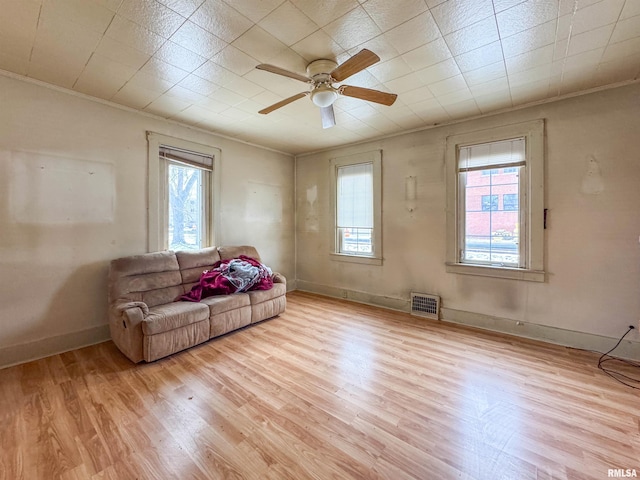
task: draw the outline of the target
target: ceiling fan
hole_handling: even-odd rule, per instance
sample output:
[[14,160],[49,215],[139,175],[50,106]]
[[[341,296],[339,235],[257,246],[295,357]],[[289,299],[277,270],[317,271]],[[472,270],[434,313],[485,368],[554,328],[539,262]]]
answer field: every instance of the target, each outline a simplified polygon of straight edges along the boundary
[[267,114],[286,105],[306,96],[310,95],[313,103],[320,108],[323,128],[330,128],[336,124],[334,115],[333,104],[339,95],[351,97],[390,106],[395,102],[397,95],[361,87],[345,85],[334,87],[332,83],[338,83],[380,61],[379,57],[369,50],[364,49],[340,65],[330,60],[322,59],[311,62],[306,68],[307,76],[286,70],[279,67],[267,64],[260,64],[255,68],[311,84],[311,90],[307,92],[302,92],[285,99],[259,111],[260,114]]

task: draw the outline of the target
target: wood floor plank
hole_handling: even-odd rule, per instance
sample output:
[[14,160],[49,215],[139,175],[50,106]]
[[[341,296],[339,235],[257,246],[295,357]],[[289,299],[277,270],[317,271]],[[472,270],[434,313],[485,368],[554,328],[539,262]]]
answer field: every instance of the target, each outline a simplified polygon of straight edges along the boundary
[[287,311],[278,317],[229,334],[150,364],[131,364],[110,341],[0,371],[0,480],[153,479],[346,479],[587,480],[607,478],[608,469],[635,469],[640,476],[640,400],[636,391],[623,386],[597,369],[597,354],[445,323],[425,320],[402,313],[300,292],[289,293]]

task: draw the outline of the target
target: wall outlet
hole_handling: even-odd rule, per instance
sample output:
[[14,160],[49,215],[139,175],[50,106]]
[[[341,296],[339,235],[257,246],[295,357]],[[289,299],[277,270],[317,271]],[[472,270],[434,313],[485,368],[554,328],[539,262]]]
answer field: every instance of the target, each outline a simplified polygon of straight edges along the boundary
[[342,298],[346,299],[348,298],[348,294],[347,290],[342,290]]

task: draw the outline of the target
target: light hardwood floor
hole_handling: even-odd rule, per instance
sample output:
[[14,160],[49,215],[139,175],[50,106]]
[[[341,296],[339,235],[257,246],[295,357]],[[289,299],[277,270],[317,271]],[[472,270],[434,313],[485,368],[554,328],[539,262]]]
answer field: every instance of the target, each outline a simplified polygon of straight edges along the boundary
[[133,365],[109,342],[0,371],[0,479],[331,479],[606,479],[610,468],[635,469],[640,476],[640,399],[637,391],[622,386],[596,369],[597,354],[421,319],[409,315],[304,293],[291,293],[285,314],[151,364]]

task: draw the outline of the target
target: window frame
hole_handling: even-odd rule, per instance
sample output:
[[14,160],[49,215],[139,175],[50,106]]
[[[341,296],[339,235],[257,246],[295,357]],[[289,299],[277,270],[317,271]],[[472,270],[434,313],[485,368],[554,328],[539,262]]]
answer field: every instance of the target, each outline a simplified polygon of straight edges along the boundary
[[[332,220],[333,224],[331,229],[330,250],[329,254],[332,260],[373,265],[382,265],[382,177],[382,150],[377,150],[330,159],[331,202]],[[372,250],[371,254],[346,253],[340,252],[338,235],[337,212],[338,168],[352,165],[372,163],[373,167],[373,213]]]
[[205,190],[204,220],[206,232],[203,239],[204,243],[203,247],[216,245],[219,237],[220,199],[220,176],[221,150],[218,148],[152,132],[147,132],[148,148],[148,239],[147,244],[149,252],[168,250],[168,165],[170,161],[161,159],[159,154],[161,146],[189,151],[213,157],[213,168],[203,181]]
[[[545,282],[544,258],[544,120],[531,121],[454,135],[447,137],[445,155],[447,190],[447,249],[446,272],[451,273],[474,275],[539,282]],[[523,172],[519,195],[519,200],[521,207],[520,226],[521,256],[520,267],[478,264],[460,262],[460,253],[461,235],[464,230],[460,223],[465,220],[462,212],[465,203],[460,201],[461,184],[458,169],[458,155],[460,147],[505,140],[518,137],[525,137],[526,164],[523,168]]]

